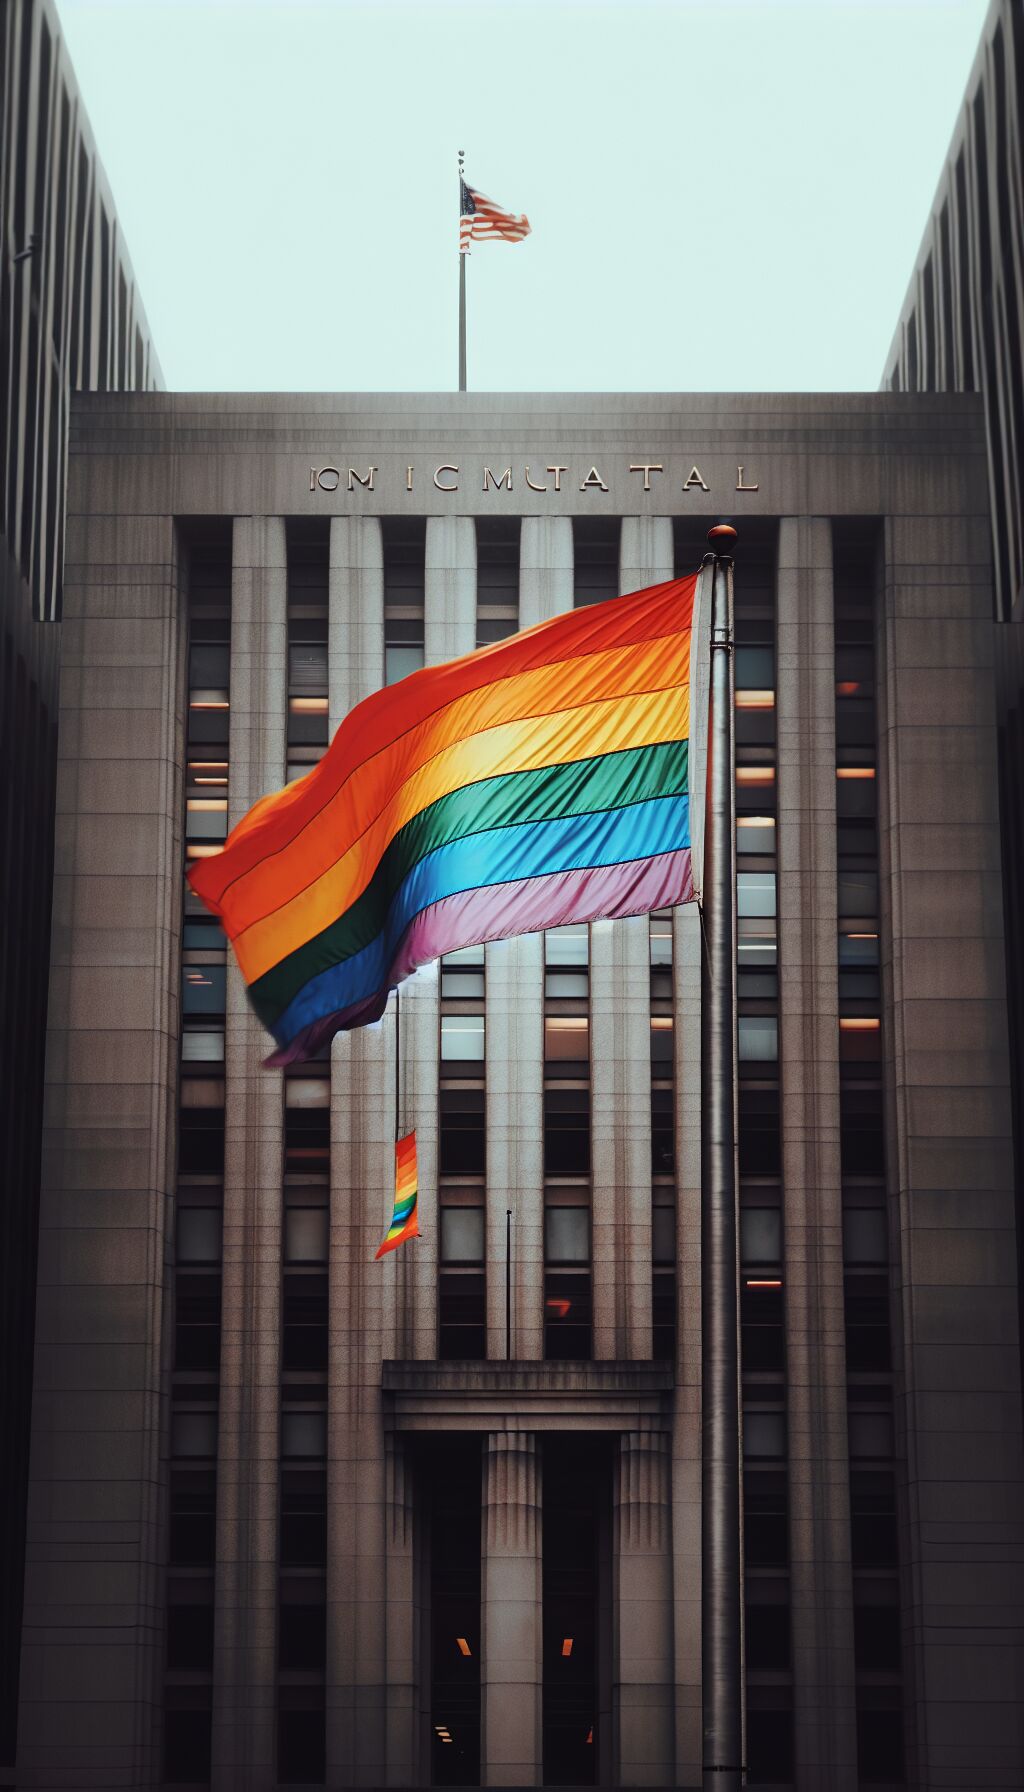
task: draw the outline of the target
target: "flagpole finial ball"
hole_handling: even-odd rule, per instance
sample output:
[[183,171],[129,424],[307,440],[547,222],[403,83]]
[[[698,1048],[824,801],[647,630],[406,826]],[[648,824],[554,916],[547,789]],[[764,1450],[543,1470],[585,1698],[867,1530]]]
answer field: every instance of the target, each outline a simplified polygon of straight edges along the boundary
[[738,539],[737,531],[732,525],[725,523],[719,523],[708,530],[707,539],[713,551],[718,552],[729,552]]

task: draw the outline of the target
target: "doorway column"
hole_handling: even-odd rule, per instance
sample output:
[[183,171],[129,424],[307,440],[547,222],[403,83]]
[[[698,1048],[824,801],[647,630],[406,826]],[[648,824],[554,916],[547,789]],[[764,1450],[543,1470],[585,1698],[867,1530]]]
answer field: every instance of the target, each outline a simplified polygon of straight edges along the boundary
[[489,1432],[483,1457],[482,1624],[481,1777],[486,1786],[537,1786],[542,1778],[542,1579],[539,1445],[534,1433]]

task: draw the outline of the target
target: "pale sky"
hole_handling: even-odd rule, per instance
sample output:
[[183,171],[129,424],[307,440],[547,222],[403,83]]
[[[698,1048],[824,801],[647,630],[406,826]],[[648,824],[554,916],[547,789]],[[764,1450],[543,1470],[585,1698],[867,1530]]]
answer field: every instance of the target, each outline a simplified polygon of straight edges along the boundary
[[465,148],[467,180],[533,226],[523,244],[475,244],[468,266],[470,390],[876,390],[987,12],[987,0],[484,0],[460,5],[370,0],[57,0],[58,11],[126,237],[168,386],[176,390],[448,390],[457,386],[457,149]]

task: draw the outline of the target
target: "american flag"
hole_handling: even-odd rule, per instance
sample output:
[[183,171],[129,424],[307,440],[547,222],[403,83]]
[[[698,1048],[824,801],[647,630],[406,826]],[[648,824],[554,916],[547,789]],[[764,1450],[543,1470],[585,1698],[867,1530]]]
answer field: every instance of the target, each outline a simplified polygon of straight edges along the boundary
[[524,215],[516,216],[504,210],[481,193],[460,180],[460,253],[467,252],[470,240],[499,239],[514,242],[520,241],[530,233],[529,219]]

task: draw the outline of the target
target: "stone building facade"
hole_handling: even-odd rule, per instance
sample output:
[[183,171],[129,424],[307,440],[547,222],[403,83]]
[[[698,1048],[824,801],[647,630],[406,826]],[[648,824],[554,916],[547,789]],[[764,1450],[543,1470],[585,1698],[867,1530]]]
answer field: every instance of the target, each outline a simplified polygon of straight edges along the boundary
[[[1024,1778],[1019,1648],[1022,1443],[993,687],[992,577],[983,407],[975,396],[89,396],[73,412],[19,1786],[122,1788],[599,1784],[700,1784],[700,919],[695,907],[454,954],[402,990],[397,1086],[395,1012],[287,1076],[260,1066],[266,1047],[216,929],[183,893],[183,870],[267,791],[315,760],[346,710],[381,683],[546,617],[695,567],[711,520],[736,521],[740,1302],[743,1371],[747,1749],[751,1781],[776,1788],[1017,1788]],[[390,1210],[396,1120],[418,1132],[422,1237],[375,1263]]]
[[0,985],[5,1023],[0,1035],[0,1135],[5,1185],[0,1210],[0,1426],[6,1462],[0,1480],[0,1785],[6,1784],[14,1762],[31,1391],[34,1286],[48,961],[65,484],[70,393],[77,388],[151,390],[163,382],[113,204],[51,0],[8,0],[0,10],[0,732],[4,769],[0,792]]

